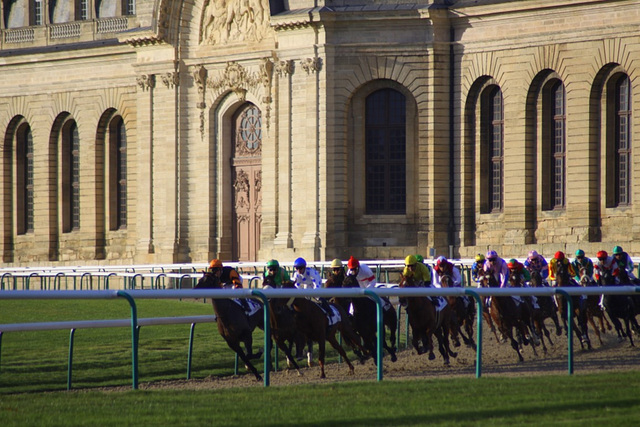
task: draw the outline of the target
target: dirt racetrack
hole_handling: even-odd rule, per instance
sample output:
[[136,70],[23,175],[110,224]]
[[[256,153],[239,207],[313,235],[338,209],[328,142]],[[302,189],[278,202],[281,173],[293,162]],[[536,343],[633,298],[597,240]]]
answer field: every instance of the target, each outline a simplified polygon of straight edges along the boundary
[[[516,353],[508,343],[500,344],[488,330],[485,322],[483,331],[482,376],[497,376],[568,375],[567,339],[566,335],[556,336],[549,320],[547,326],[552,333],[553,346],[548,345],[548,354],[544,355],[541,346],[537,347],[538,357],[534,356],[530,346],[525,346],[523,353],[525,362],[518,362]],[[436,360],[429,361],[426,354],[419,355],[412,349],[402,349],[398,354],[398,362],[392,363],[387,355],[384,359],[384,381],[450,377],[459,376],[473,378],[475,374],[476,352],[465,345],[452,349],[458,352],[458,356],[451,359],[451,365],[446,368],[440,355],[436,350]],[[602,335],[603,345],[600,345],[595,334],[591,330],[592,350],[581,350],[579,341],[574,337],[573,343],[574,353],[574,375],[605,371],[635,370],[640,368],[640,347],[630,347],[628,340],[619,342],[614,330]],[[299,376],[293,371],[285,372],[281,370],[270,374],[270,386],[283,386],[295,384],[323,384],[333,382],[361,380],[376,381],[377,369],[371,359],[363,365],[355,362],[355,375],[349,377],[347,364],[332,363],[326,366],[326,379],[319,379],[320,371],[318,366],[301,368],[303,376]],[[231,387],[262,387],[263,383],[258,381],[242,367],[237,377],[211,377],[197,379],[146,383],[140,382],[139,389],[184,389],[201,390]],[[258,363],[257,369],[261,370],[262,364]],[[281,358],[280,369],[284,366]]]

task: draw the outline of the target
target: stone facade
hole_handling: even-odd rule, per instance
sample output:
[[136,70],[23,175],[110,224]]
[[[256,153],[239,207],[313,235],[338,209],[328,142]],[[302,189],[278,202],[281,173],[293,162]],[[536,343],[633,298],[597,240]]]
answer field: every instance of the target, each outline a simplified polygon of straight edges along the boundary
[[[226,260],[306,259],[358,258],[403,258],[408,252],[464,257],[493,248],[506,256],[523,256],[533,247],[545,255],[582,248],[591,256],[616,244],[637,255],[640,220],[636,140],[640,96],[636,78],[640,53],[640,0],[425,1],[376,0],[140,0],[133,2],[88,2],[88,16],[59,0],[59,10],[49,1],[39,13],[25,1],[2,2],[0,33],[0,129],[4,133],[1,171],[0,252],[5,265],[45,264],[201,262],[216,257]],[[371,213],[367,149],[371,95],[386,90],[402,96],[404,116],[403,210]],[[491,163],[485,126],[489,93],[500,93],[502,120],[488,122],[503,140],[498,163]],[[616,94],[625,76],[630,81],[626,158],[616,155],[621,132]],[[19,160],[27,128],[32,142],[32,185],[20,180],[25,160]],[[259,136],[258,165],[242,186],[238,178],[251,161],[242,145]],[[126,161],[121,165],[112,148],[117,139],[116,122],[126,130]],[[564,115],[549,116],[551,87],[562,87]],[[549,125],[562,126],[564,149],[550,154]],[[69,162],[65,129],[75,125],[79,147]],[[118,205],[122,176],[115,177],[120,166],[126,173],[126,204]],[[500,184],[492,188],[488,168],[499,163]],[[244,112],[249,105],[261,114],[258,128]],[[67,169],[77,162],[75,187],[67,182]],[[627,180],[621,180],[620,159],[628,159]],[[241,205],[252,206],[252,218],[239,214]],[[28,210],[32,211],[32,228],[22,226]],[[24,189],[31,190],[32,204],[24,203]]]

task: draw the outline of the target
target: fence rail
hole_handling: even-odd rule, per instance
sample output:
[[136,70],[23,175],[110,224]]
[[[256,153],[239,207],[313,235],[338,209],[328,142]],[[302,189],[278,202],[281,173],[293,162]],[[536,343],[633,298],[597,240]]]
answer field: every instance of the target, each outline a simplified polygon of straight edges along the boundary
[[[17,330],[28,330],[71,329],[71,339],[76,328],[89,327],[122,327],[127,323],[131,325],[132,333],[132,387],[138,389],[138,327],[148,324],[166,324],[190,322],[194,320],[207,321],[202,316],[177,318],[138,319],[135,299],[237,298],[256,298],[267,304],[269,298],[314,297],[369,297],[377,303],[377,361],[377,379],[381,382],[383,369],[382,348],[382,302],[380,297],[445,296],[470,296],[475,299],[477,306],[477,331],[476,378],[481,377],[482,359],[482,297],[493,296],[552,296],[558,294],[568,296],[612,294],[619,295],[628,295],[640,292],[640,286],[608,286],[607,287],[523,288],[397,288],[306,289],[264,289],[259,291],[255,289],[211,290],[140,290],[118,291],[22,291],[0,292],[0,300],[23,299],[108,299],[125,298],[131,306],[131,318],[113,321],[105,320],[59,322],[43,322],[27,324],[10,324],[0,325],[0,345],[2,333]],[[265,331],[264,336],[265,360],[264,385],[269,387],[269,372],[271,348],[269,325],[269,310],[264,310]],[[570,320],[568,326],[568,369],[570,376],[573,372],[573,336]],[[572,313],[571,298],[567,298],[568,313]],[[71,356],[70,354],[68,388],[71,383]]]

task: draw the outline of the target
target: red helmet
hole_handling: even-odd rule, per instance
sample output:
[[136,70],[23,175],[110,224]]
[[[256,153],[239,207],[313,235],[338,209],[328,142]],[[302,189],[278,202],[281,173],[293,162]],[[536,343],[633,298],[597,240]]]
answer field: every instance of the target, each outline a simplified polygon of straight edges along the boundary
[[596,255],[598,259],[604,259],[608,258],[608,253],[606,251],[602,250],[596,253],[598,254]]
[[561,251],[557,251],[554,256],[554,258],[560,261],[564,260],[565,258],[565,254]]
[[360,265],[359,261],[355,258],[352,256],[351,256],[348,261],[347,265],[349,269],[354,269],[359,267]]

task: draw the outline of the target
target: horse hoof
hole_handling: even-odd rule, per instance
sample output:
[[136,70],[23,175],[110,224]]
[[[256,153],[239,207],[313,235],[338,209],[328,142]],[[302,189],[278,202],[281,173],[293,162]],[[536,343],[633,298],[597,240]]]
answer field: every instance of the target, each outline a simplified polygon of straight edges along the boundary
[[454,358],[456,358],[458,354],[457,352],[449,352],[450,356]]
[[391,355],[391,360],[392,362],[396,362],[397,360],[397,356],[394,354]]
[[430,353],[428,357],[429,360],[433,360],[435,359],[435,355],[432,353]]
[[450,362],[448,359],[444,361],[444,366],[448,367],[450,366]]
[[457,341],[453,343],[454,345],[454,347],[460,347],[461,345],[459,341]]
[[263,378],[259,375],[257,376],[256,377],[257,382],[262,382],[263,380]]

